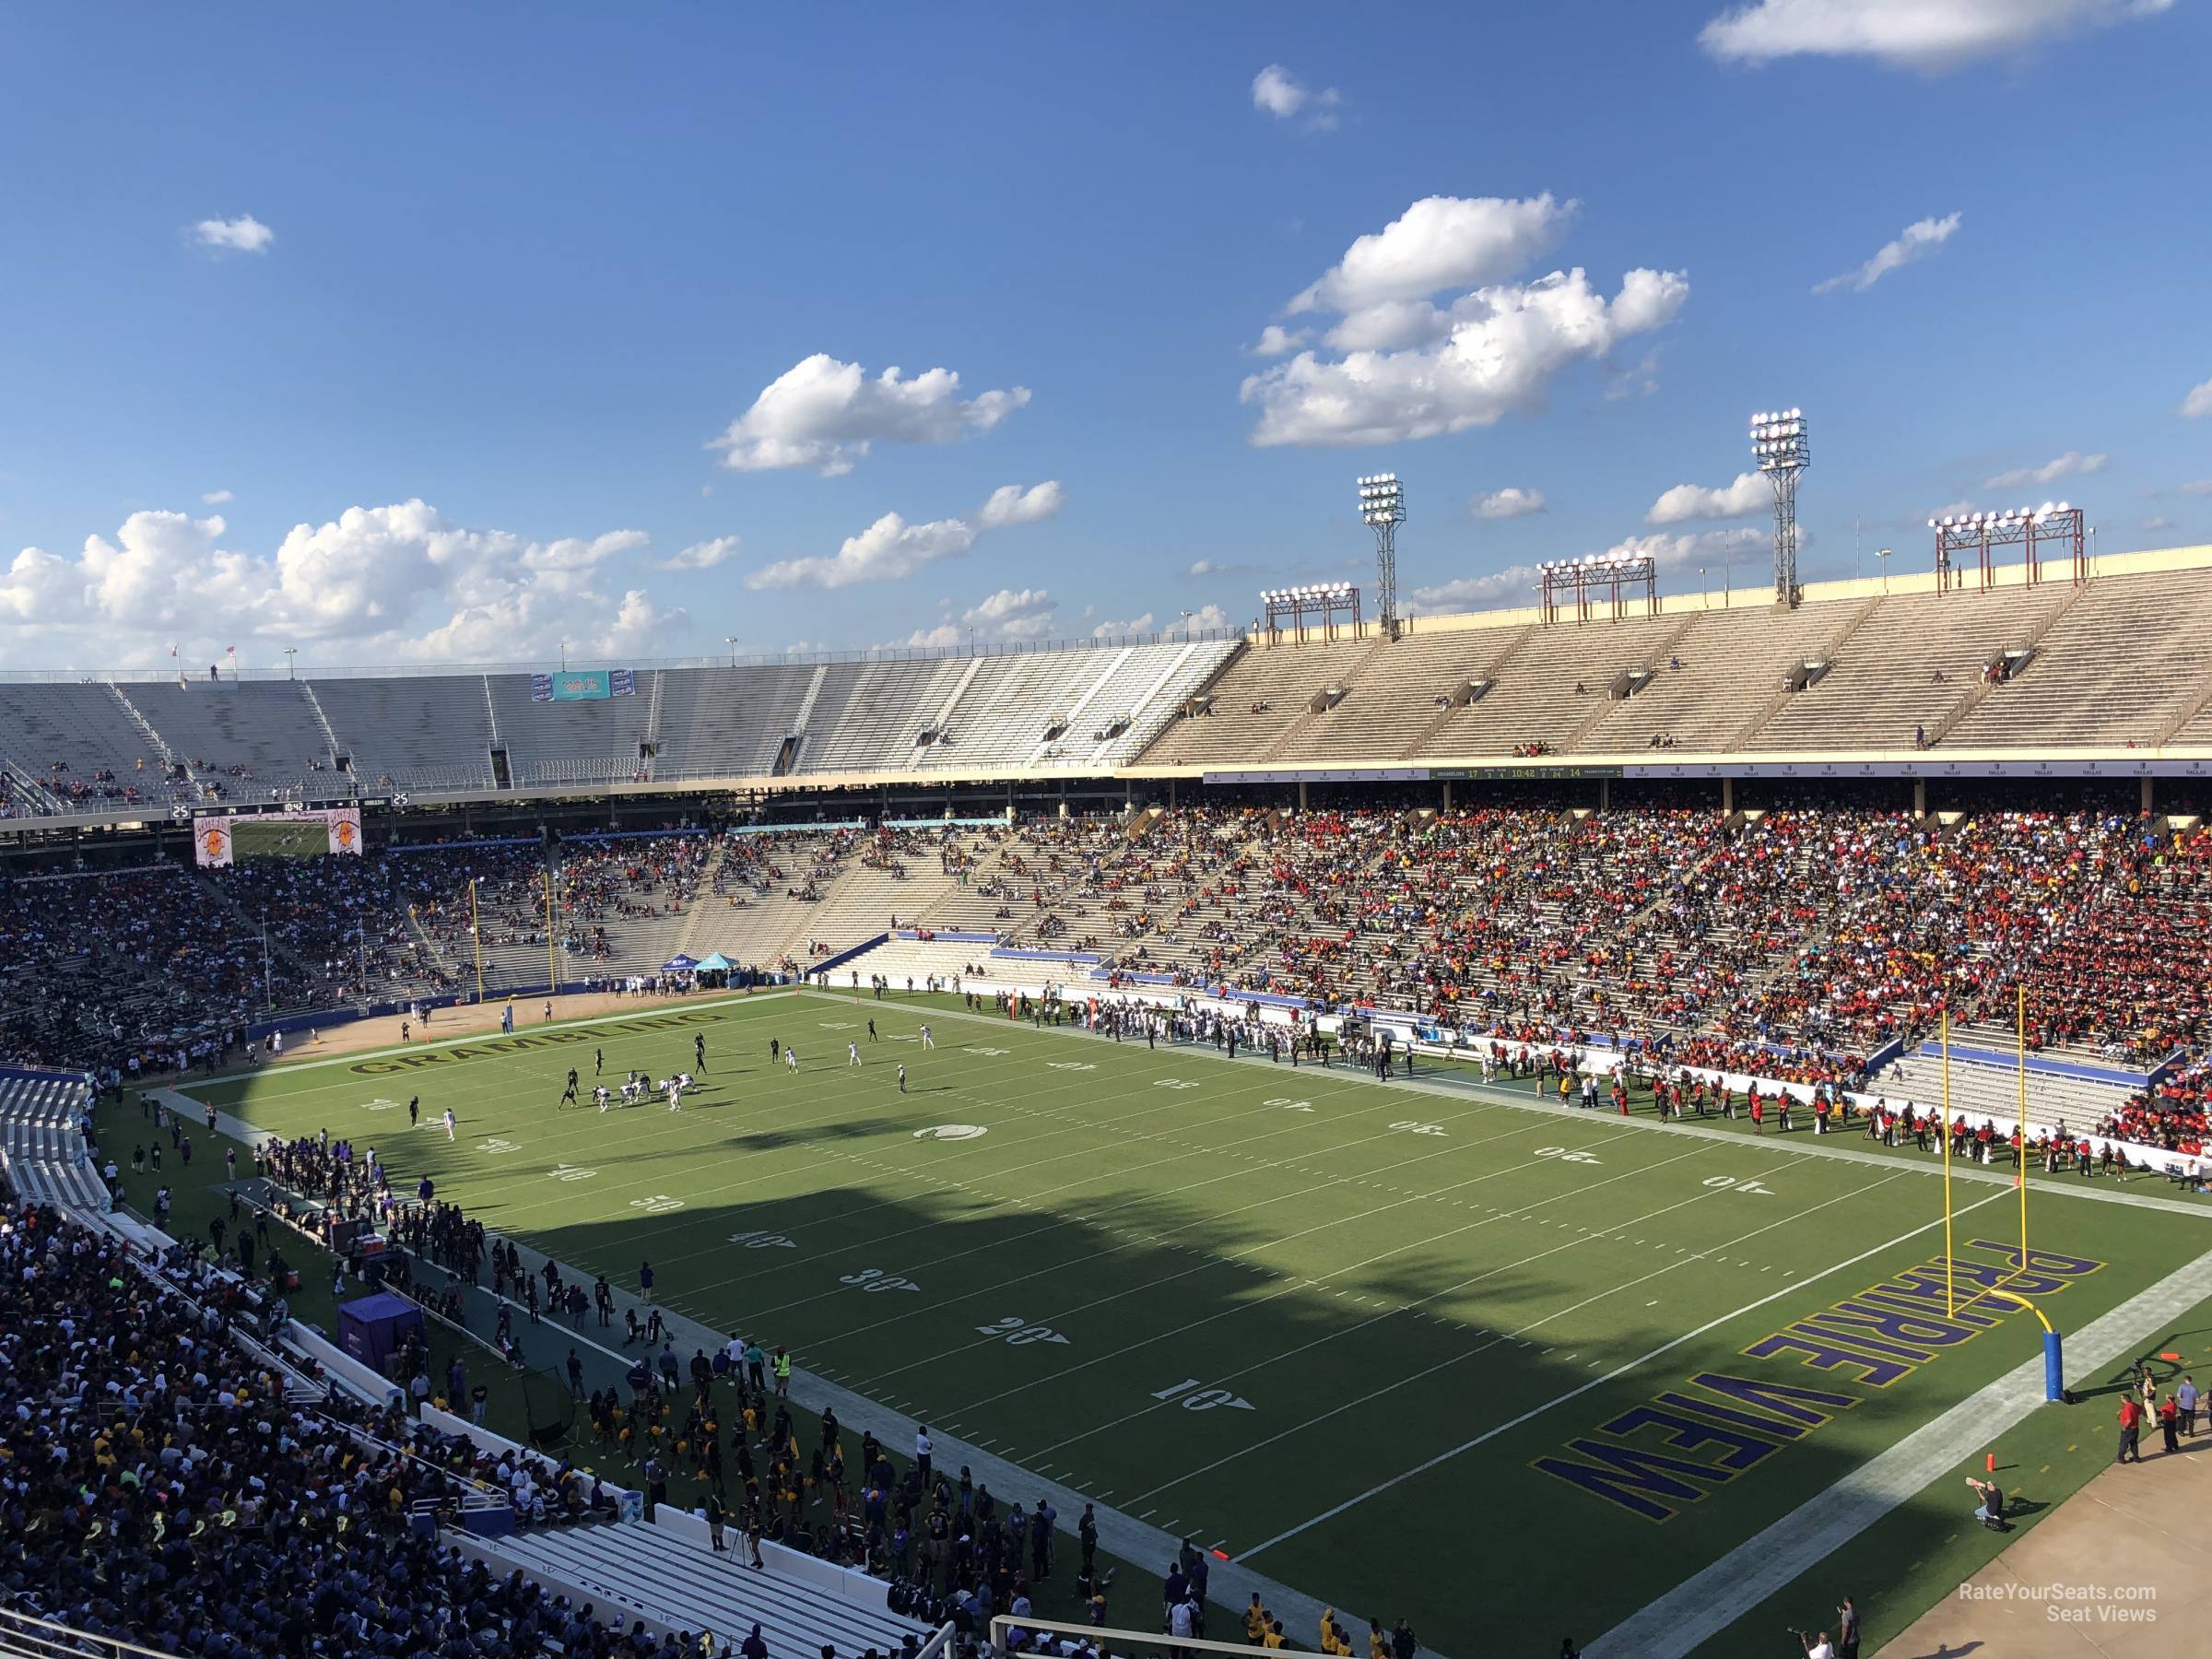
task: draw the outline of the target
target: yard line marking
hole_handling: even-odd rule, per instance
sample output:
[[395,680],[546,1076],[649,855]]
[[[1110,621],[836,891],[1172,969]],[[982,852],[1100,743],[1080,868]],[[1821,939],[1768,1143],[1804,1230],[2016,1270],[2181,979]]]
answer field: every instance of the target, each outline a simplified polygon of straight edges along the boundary
[[[1402,1199],[1393,1203],[1360,1211],[1278,1238],[1248,1247],[1245,1251],[1218,1255],[1209,1254],[1202,1258],[1198,1265],[1126,1288],[1113,1296],[1047,1315],[1048,1319],[1056,1321],[1125,1295],[1153,1288],[1224,1264],[1243,1264],[1245,1257],[1270,1244],[1278,1244],[1326,1227],[1367,1220],[1379,1214],[1414,1201]],[[1276,1194],[1225,1211],[1210,1212],[1171,1230],[1178,1233],[1200,1227],[1212,1226],[1250,1210],[1287,1201],[1288,1197],[1309,1202],[1315,1193],[1350,1184],[1350,1178],[1340,1177],[1317,1189],[1308,1189],[1293,1194]],[[1129,1247],[1125,1241],[1073,1259],[1001,1281],[993,1287],[994,1291],[1003,1289],[1037,1278],[1054,1276],[1075,1266],[1117,1253]],[[877,1331],[909,1318],[924,1316],[940,1311],[929,1308],[915,1308],[898,1312],[869,1324],[845,1326],[823,1338],[825,1342],[846,1340]],[[1419,1162],[1466,1152],[1474,1147],[1489,1144],[1491,1140],[1510,1138],[1511,1132],[1479,1141],[1441,1147],[1400,1160],[1405,1163]],[[1524,1173],[1547,1161],[1531,1159],[1517,1164],[1505,1166],[1457,1184],[1462,1185]],[[931,1356],[897,1369],[904,1371],[974,1348],[990,1346],[992,1339],[986,1338]],[[1226,1180],[1240,1180],[1255,1171],[1237,1171],[1212,1177],[1184,1188],[1173,1189],[1167,1195],[1171,1196]],[[820,1299],[824,1292],[775,1307],[758,1310],[758,1315],[785,1311]],[[1346,1145],[1361,1145],[1392,1133],[1386,1130]],[[1555,1200],[1573,1196],[1590,1189],[1583,1187],[1553,1195]],[[972,1254],[979,1250],[995,1248],[1004,1244],[1006,1241],[998,1241],[991,1245],[980,1246],[959,1254]],[[1291,1160],[1277,1160],[1258,1166],[1262,1169],[1277,1168]],[[1143,1235],[1143,1242],[1156,1242],[1166,1235]],[[1151,1202],[1155,1195],[1148,1194],[1142,1199],[1132,1199],[1130,1203]],[[1668,1159],[1650,1167],[1655,1169],[1679,1159]]]
[[[1295,1292],[1299,1287],[1286,1283],[1267,1294],[1253,1300],[1235,1302],[1210,1314],[1167,1330],[1153,1333],[1114,1350],[1072,1365],[1048,1376],[1037,1378],[1001,1391],[964,1408],[972,1410],[983,1404],[996,1401],[1048,1382],[1057,1382],[1077,1372],[1097,1365],[1124,1358],[1129,1353],[1156,1342],[1181,1335],[1218,1319],[1256,1307],[1263,1307],[1282,1297]],[[1628,1171],[1600,1182],[1539,1199],[1521,1212],[1508,1212],[1497,1218],[1509,1218],[1512,1215],[1523,1214],[1545,1205],[1571,1198],[1579,1198],[1598,1188],[1620,1181],[1646,1177],[1653,1171],[1698,1155],[1697,1149],[1692,1149],[1652,1166],[1648,1170]],[[1443,1241],[1491,1224],[1488,1220],[1478,1220],[1422,1239],[1411,1241],[1336,1270],[1328,1277],[1334,1277],[1363,1268],[1409,1251],[1427,1248]],[[1377,1216],[1411,1201],[1400,1200],[1397,1204],[1381,1206],[1362,1216],[1344,1218],[1335,1221],[1321,1223],[1287,1235],[1279,1240],[1265,1241],[1270,1244],[1287,1243],[1312,1233],[1349,1222],[1363,1224]],[[1488,1175],[1472,1178],[1472,1182],[1497,1178],[1503,1175],[1520,1172],[1547,1160],[1531,1159],[1524,1165],[1493,1171]],[[1092,1300],[1069,1312],[1078,1312],[1114,1300],[1130,1292],[1123,1291]],[[1681,1204],[1692,1203],[1715,1194],[1716,1189],[1701,1188],[1699,1192]],[[1235,1260],[1265,1246],[1254,1244],[1242,1253],[1232,1253],[1223,1260]],[[1077,1434],[1055,1444],[1064,1445],[1085,1436]],[[1051,1315],[1056,1324],[1066,1314]],[[983,1342],[962,1345],[969,1347],[984,1346]],[[1573,1249],[1573,1244],[1562,1244],[1558,1250]],[[1524,1264],[1518,1261],[1509,1265],[1516,1267]],[[1668,1209],[1681,1206],[1677,1204],[1667,1206]],[[1504,1266],[1491,1272],[1507,1271]],[[949,1355],[938,1355],[932,1358],[946,1358]],[[1099,1428],[1112,1427],[1108,1423]],[[1555,1252],[1541,1253],[1547,1255]]]
[[[1593,1654],[1641,1654],[1661,1646],[1675,1653],[1697,1647],[1885,1515],[1929,1488],[1929,1471],[1942,1470],[2043,1406],[2043,1357],[2039,1353],[1863,1463],[1838,1481],[1613,1628],[1586,1650]],[[2068,1336],[2068,1360],[2086,1375],[2134,1352],[2212,1290],[2212,1253],[2201,1255]]]
[[[1516,1417],[1430,1458],[1238,1554],[1240,1561],[1248,1562],[1260,1552],[1300,1535],[1477,1447],[1767,1304],[1800,1290],[1805,1286],[1854,1265],[1945,1225],[1940,1218],[1828,1267],[1800,1282],[1747,1303],[1606,1372],[1533,1407]],[[2007,1195],[2002,1191],[1954,1213],[1963,1216]]]

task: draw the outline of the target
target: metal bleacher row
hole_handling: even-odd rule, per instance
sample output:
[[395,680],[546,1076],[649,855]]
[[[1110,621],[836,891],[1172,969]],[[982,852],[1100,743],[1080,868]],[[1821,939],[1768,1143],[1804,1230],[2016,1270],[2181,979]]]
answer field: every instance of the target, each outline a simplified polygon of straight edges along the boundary
[[88,1080],[77,1074],[35,1072],[0,1068],[0,1168],[21,1200],[96,1212],[108,1208],[108,1193],[84,1153],[76,1119],[91,1099]]
[[1239,647],[1235,640],[1155,639],[1146,642],[980,656],[659,668],[636,671],[631,695],[535,702],[527,673],[421,674],[245,680],[218,677],[26,682],[0,686],[0,752],[16,817],[218,800],[245,802],[308,794],[323,800],[357,793],[462,791],[812,774],[1102,770],[1131,760]]
[[0,809],[18,818],[179,802],[409,792],[419,794],[761,778],[1093,776],[1126,768],[1445,761],[1520,755],[1631,756],[1659,747],[1700,755],[2212,745],[2212,641],[2195,622],[2212,595],[2212,555],[2116,555],[2093,580],[1978,587],[1849,582],[1791,609],[1743,595],[1670,595],[1652,614],[1545,623],[1527,611],[1415,620],[1402,638],[1176,640],[997,654],[639,669],[628,697],[539,703],[525,673],[413,674],[260,680],[88,679],[0,685]]
[[601,1603],[632,1616],[677,1615],[673,1623],[725,1633],[733,1648],[757,1622],[772,1654],[898,1653],[907,1633],[927,1635],[926,1628],[899,1618],[876,1596],[873,1606],[832,1594],[782,1570],[786,1553],[778,1549],[775,1571],[751,1571],[701,1546],[688,1543],[662,1526],[621,1526],[524,1531],[485,1544],[486,1552],[534,1576],[540,1574],[594,1594]]
[[[1147,766],[1337,763],[1506,757],[1534,749],[1571,756],[1632,756],[1658,746],[1703,755],[1851,750],[2136,747],[2212,741],[2212,642],[2194,620],[2212,601],[2212,563],[2198,558],[2174,568],[2117,569],[2081,584],[2048,576],[2041,584],[1871,593],[1864,582],[1788,609],[1743,594],[1670,596],[1655,614],[1546,624],[1523,612],[1417,620],[1406,637],[1256,641],[1214,680],[1201,706],[1173,724],[1142,758]],[[1992,684],[1985,671],[2003,657],[2010,672]]]

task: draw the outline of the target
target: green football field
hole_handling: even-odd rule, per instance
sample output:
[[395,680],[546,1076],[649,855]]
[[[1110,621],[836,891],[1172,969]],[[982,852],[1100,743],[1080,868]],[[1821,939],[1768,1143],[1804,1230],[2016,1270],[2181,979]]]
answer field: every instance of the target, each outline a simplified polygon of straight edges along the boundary
[[[1941,1182],[1924,1162],[1850,1163],[1811,1150],[1812,1136],[1701,1138],[1464,1087],[1384,1088],[1361,1075],[1107,1040],[928,1006],[805,994],[694,1004],[443,1044],[309,1060],[189,1090],[273,1133],[347,1135],[506,1233],[627,1288],[650,1258],[662,1300],[717,1328],[794,1347],[799,1365],[1344,1608],[1359,1624],[1405,1616],[1442,1653],[1556,1653],[1562,1633],[1591,1639],[2042,1347],[2036,1314],[1986,1291],[2008,1283],[2064,1329],[2078,1329],[2205,1251],[2212,1237],[2195,1218],[2038,1193],[2025,1278],[2010,1185],[1957,1185],[1955,1318],[1946,1312]],[[676,1114],[657,1100],[608,1112],[559,1106],[565,1071],[665,1074],[690,1067],[695,1033],[709,1045],[701,1089]],[[2077,1485],[2109,1454],[2102,1407],[2088,1430],[2055,1431],[2077,1461],[2043,1483]],[[1956,1550],[1929,1568],[1921,1606],[1955,1582]],[[799,1048],[798,1070],[769,1062],[771,1038]]]

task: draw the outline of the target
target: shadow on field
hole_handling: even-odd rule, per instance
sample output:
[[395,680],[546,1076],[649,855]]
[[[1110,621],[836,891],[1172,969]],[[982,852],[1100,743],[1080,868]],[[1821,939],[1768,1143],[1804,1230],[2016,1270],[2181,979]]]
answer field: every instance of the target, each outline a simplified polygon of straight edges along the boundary
[[[953,1146],[899,1182],[858,1171],[841,1147],[888,1126],[868,1122],[739,1136],[687,1172],[682,1209],[591,1221],[563,1205],[513,1217],[532,1246],[629,1288],[650,1259],[663,1300],[721,1332],[792,1347],[800,1365],[1020,1464],[1060,1471],[1128,1512],[1220,1539],[1232,1555],[1441,1457],[1437,1465],[1268,1550],[1254,1567],[1347,1606],[1409,1618],[1441,1652],[1553,1652],[1563,1633],[1589,1640],[1770,1522],[1837,1482],[1876,1444],[1860,1419],[1885,1414],[1884,1441],[1923,1420],[1926,1410],[1783,1363],[1763,1367],[1733,1349],[1766,1329],[1692,1346],[1613,1381],[1604,1374],[1751,1296],[1692,1283],[1624,1292],[1617,1308],[1604,1293],[1657,1265],[1530,1239],[1527,1225],[1423,1209],[1342,1218],[1297,1194],[1260,1206],[1234,1169],[1199,1202],[1125,1190],[1049,1195],[1080,1168],[999,1176],[967,1167]],[[1609,1437],[1599,1428],[1711,1367],[1859,1397],[1825,1432],[1774,1440],[1749,1469],[1724,1471],[1727,1444],[1674,1447],[1655,1430]],[[1651,1457],[1641,1469],[1599,1471],[1668,1489],[1673,1526],[1531,1465],[1543,1457],[1591,1462],[1593,1445]],[[822,1187],[747,1201],[749,1154],[804,1143],[823,1152]],[[1477,1606],[1464,1596],[1468,1525],[1478,1513],[1513,1517],[1484,1547],[1493,1586]],[[1608,1566],[1582,1583],[1563,1625],[1555,1564],[1597,1552]],[[1776,1329],[1840,1293],[1808,1287],[1802,1299],[1762,1312]],[[1940,1482],[1930,1500],[1929,1526],[1957,1529]],[[1535,1408],[1533,1419],[1449,1455]],[[1357,1547],[1381,1527],[1388,1549]]]
[[736,1152],[765,1153],[796,1147],[818,1146],[827,1142],[857,1140],[888,1133],[903,1126],[906,1120],[887,1115],[814,1124],[787,1130],[769,1128],[744,1132],[730,1137],[724,1145]]
[[[1357,1618],[1406,1617],[1441,1653],[1555,1653],[1562,1634],[1590,1640],[1799,1505],[1994,1373],[2040,1353],[2041,1333],[2022,1312],[1888,1391],[1740,1348],[1921,1259],[1939,1244],[1807,1285],[1712,1335],[1661,1353],[1687,1333],[1779,1287],[1750,1269],[1692,1265],[1524,1221],[1343,1187],[1297,1191],[1239,1162],[1072,1143],[908,1139],[912,1119],[876,1112],[841,1122],[736,1130],[712,1147],[638,1157],[611,1143],[578,1184],[515,1178],[455,1158],[441,1136],[406,1137],[392,1160],[402,1191],[429,1165],[442,1196],[574,1269],[629,1289],[649,1259],[662,1300],[722,1333],[792,1347],[800,1365],[1027,1467],[1044,1467],[1129,1512],[1258,1557],[1255,1569],[1329,1598]],[[1982,1463],[1927,1471],[1930,1485],[1793,1618],[1818,1629],[1837,1595],[1852,1593],[1872,1618],[1906,1563],[1973,1567],[1948,1541],[1969,1512],[1959,1476]],[[1841,1397],[1811,1430],[1735,1400],[1772,1432],[1674,1439],[1684,1424],[1625,1418],[1708,1371]],[[1619,1216],[1571,1194],[1546,1209],[1601,1228]],[[2013,1512],[2033,1518],[2067,1488],[2020,1490]],[[1467,1595],[1470,1538],[1478,1527],[1485,1592]],[[622,1332],[587,1315],[579,1334],[618,1347]],[[1684,1223],[1679,1242],[1710,1242],[1702,1220]]]

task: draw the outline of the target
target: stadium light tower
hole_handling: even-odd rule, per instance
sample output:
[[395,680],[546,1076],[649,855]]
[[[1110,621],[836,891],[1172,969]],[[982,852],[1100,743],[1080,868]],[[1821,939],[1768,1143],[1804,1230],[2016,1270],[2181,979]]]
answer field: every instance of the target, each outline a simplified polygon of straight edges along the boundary
[[1775,503],[1774,560],[1776,603],[1794,607],[1800,597],[1796,566],[1797,540],[1795,498],[1798,477],[1810,460],[1809,440],[1801,408],[1755,413],[1748,427],[1755,458],[1772,487]]
[[1399,625],[1395,604],[1395,569],[1394,535],[1396,526],[1406,521],[1403,491],[1396,475],[1390,473],[1361,477],[1359,482],[1361,518],[1374,531],[1377,555],[1377,595],[1379,618],[1385,638],[1396,638]]

